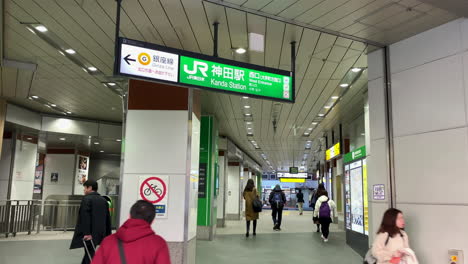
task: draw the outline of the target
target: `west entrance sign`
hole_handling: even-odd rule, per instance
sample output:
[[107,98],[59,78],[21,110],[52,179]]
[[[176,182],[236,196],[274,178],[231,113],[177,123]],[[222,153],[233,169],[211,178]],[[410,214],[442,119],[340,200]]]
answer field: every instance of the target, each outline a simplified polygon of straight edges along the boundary
[[292,72],[254,65],[175,49],[169,48],[154,44],[122,38],[119,38],[118,64],[116,74],[133,78],[197,88],[243,95],[293,103],[295,99],[295,93],[292,81]]

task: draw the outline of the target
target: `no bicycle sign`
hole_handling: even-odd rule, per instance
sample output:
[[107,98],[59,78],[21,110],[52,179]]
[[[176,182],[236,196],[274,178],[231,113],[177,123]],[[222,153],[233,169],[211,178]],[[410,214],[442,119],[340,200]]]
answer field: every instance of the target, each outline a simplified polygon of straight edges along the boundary
[[139,183],[138,195],[138,199],[145,200],[151,203],[155,206],[156,214],[156,218],[167,218],[168,204],[169,176],[140,176]]

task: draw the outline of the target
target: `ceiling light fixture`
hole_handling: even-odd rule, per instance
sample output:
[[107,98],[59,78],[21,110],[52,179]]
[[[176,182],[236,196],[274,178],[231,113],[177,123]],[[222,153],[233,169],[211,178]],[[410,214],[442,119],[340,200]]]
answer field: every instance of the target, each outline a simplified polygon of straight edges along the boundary
[[246,49],[242,48],[238,48],[234,51],[236,51],[236,53],[240,54],[244,54],[246,51]]
[[50,106],[54,107],[58,106],[56,104],[51,104]]
[[31,33],[36,34],[36,32],[32,29],[28,27],[27,28]]
[[251,116],[253,115],[249,113],[247,113],[243,115],[247,116]]
[[332,107],[330,106],[324,106],[325,109],[330,109]]
[[77,52],[72,49],[66,49],[65,52],[67,52],[69,54],[74,54]]
[[39,25],[35,27],[35,29],[41,32],[47,32],[48,30],[45,26],[41,25]]
[[317,122],[313,122],[312,125],[317,125],[318,123]]
[[33,99],[38,99],[39,97],[35,95],[31,96]]
[[32,140],[32,138],[30,137],[28,137],[27,140]]
[[104,150],[101,150],[100,153],[104,153]]
[[99,145],[101,143],[97,142],[94,142],[95,145]]
[[94,71],[93,72],[97,71],[97,68],[92,66],[88,67],[89,72],[90,71]]
[[111,86],[115,86],[117,84],[113,82],[108,82],[110,83],[106,83]]
[[72,114],[72,112],[70,111],[65,112],[68,114]]
[[119,139],[116,139],[117,142],[121,142],[123,140]]
[[361,71],[361,69],[359,68],[354,68],[353,67],[352,72],[356,73]]
[[60,51],[58,51],[61,55],[66,56],[65,53],[59,50]]
[[349,86],[349,84],[345,83],[341,84],[340,83],[340,87],[345,88]]
[[59,139],[59,140],[64,141],[67,139],[62,137],[60,138]]
[[250,97],[246,96],[243,96],[243,99],[248,99]]
[[245,105],[244,108],[249,109],[251,107],[249,105]]
[[322,114],[317,115],[320,117],[324,117],[326,115]]
[[339,96],[333,96],[331,97],[334,101],[335,100],[339,99]]

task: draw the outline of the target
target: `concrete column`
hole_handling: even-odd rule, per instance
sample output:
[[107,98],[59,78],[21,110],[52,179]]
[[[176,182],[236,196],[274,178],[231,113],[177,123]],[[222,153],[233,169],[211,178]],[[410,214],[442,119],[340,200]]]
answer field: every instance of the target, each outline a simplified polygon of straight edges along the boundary
[[197,91],[175,86],[151,83],[142,81],[129,80],[128,111],[126,115],[124,144],[123,149],[124,160],[122,168],[121,182],[120,221],[121,225],[128,217],[130,207],[136,200],[140,199],[140,176],[168,177],[169,183],[167,189],[167,218],[157,218],[152,225],[153,229],[167,241],[169,245],[172,263],[177,264],[195,263],[195,254],[197,223],[197,207],[199,152],[200,120],[201,116],[199,96]]
[[217,227],[225,227],[226,208],[227,190],[227,152],[223,151],[219,151],[218,163],[219,165],[219,193],[217,199],[218,206],[217,207]]

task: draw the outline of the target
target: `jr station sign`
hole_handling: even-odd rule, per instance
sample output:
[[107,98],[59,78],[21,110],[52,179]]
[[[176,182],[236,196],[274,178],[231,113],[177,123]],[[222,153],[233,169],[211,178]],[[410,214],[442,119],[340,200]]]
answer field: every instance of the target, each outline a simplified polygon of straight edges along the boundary
[[295,102],[295,94],[291,72],[272,68],[263,67],[251,64],[230,60],[169,48],[154,44],[123,38],[119,38],[119,45],[117,74],[133,78],[197,88],[270,99],[278,101]]

